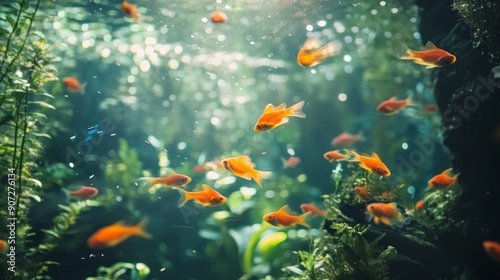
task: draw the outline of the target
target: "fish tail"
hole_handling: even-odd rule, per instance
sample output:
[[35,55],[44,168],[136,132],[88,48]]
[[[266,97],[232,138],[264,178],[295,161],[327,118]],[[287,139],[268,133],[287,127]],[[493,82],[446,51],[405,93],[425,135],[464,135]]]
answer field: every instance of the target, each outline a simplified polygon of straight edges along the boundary
[[289,108],[290,116],[298,117],[300,118],[304,118],[306,117],[305,113],[302,112],[302,108],[305,103],[304,101],[301,101],[297,103]]
[[288,161],[284,158],[282,156],[281,159],[283,165],[282,169],[286,169],[288,167],[286,163]]
[[340,43],[336,41],[332,41],[319,49],[318,51],[320,55],[320,58],[325,58],[327,57],[336,55],[340,53],[341,49],[341,45]]
[[411,60],[415,59],[415,55],[413,51],[414,50],[408,49],[407,52],[408,55],[406,56],[404,55],[399,57],[399,59],[404,60]]
[[189,201],[191,198],[188,192],[182,189],[176,187],[172,188],[175,189],[179,192],[180,196],[178,203],[178,206],[179,208],[184,206],[188,200]]
[[307,219],[312,215],[312,212],[310,211],[307,212],[299,216],[297,223],[304,226],[308,228],[312,228],[311,227],[306,220]]
[[253,178],[260,187],[262,188],[262,184],[261,180],[266,179],[272,176],[272,172],[266,171],[257,171],[256,174],[254,174]]
[[405,100],[406,102],[406,106],[418,106],[413,102],[412,98],[414,97],[412,95],[408,96]]
[[80,94],[81,92],[82,96],[85,92],[86,87],[88,83],[86,82],[84,82],[81,86]]
[[[355,150],[350,150],[350,152],[348,154],[349,155],[347,159],[346,160],[346,161],[351,162],[359,162],[359,156],[361,156],[354,151]],[[347,154],[345,155],[347,156]]]
[[145,220],[143,220],[134,227],[137,229],[137,233],[135,233],[139,236],[150,239],[151,237],[151,235],[147,232],[144,229],[147,224],[147,221]]
[[140,177],[138,180],[139,182],[147,184],[150,188],[151,187],[155,185],[159,183],[158,182],[159,178],[151,177]]

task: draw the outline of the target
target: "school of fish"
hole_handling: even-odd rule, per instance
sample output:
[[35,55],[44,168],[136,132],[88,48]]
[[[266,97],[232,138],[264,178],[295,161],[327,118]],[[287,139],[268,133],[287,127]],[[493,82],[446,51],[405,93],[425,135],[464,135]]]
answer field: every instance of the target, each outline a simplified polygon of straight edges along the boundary
[[[157,185],[168,187],[178,191],[180,195],[178,207],[183,207],[189,200],[206,207],[226,204],[227,198],[206,184],[202,184],[202,191],[188,191],[181,188],[191,182],[190,176],[174,173],[158,177],[143,177],[138,179],[150,188]],[[246,155],[238,156],[196,165],[192,172],[202,173],[212,170],[220,171],[224,169],[239,177],[249,180],[254,180],[259,187],[263,187],[262,180],[270,178],[273,172],[257,170],[250,157]],[[115,246],[132,236],[151,238],[150,234],[145,231],[146,221],[142,221],[134,226],[128,226],[121,222],[102,227],[89,237],[87,243],[90,248],[101,249]],[[301,101],[287,108],[285,103],[276,106],[269,104],[265,107],[262,114],[257,120],[254,127],[254,132],[267,132],[288,123],[290,117],[305,118],[305,114],[302,109],[306,101]],[[389,177],[391,172],[375,151],[370,155],[361,155],[352,149],[327,151],[322,157],[329,162],[356,162],[368,172],[383,177]],[[288,227],[299,225],[310,228],[308,220],[312,215],[328,218],[328,210],[323,210],[311,203],[304,203],[299,206],[305,214],[293,215],[290,211],[288,205],[281,206],[278,211],[264,215],[263,220],[276,227]],[[302,67],[313,67],[322,63],[341,52],[341,43],[336,41],[329,42],[323,45],[318,38],[310,37],[298,51],[297,62]],[[430,68],[450,66],[457,61],[456,56],[440,48],[428,41],[423,50],[407,50],[407,55],[399,56],[400,60],[411,60],[415,63]],[[410,218],[404,216],[395,202],[372,202],[366,206],[367,219],[389,226],[402,226],[408,223]],[[380,103],[375,110],[384,115],[394,115],[408,107],[419,106],[424,113],[434,113],[437,109],[436,104],[426,104],[416,105],[410,96],[399,100],[395,96]],[[429,187],[437,189],[447,189],[455,183],[459,174],[451,175],[452,167],[431,178],[428,183]],[[352,134],[345,131],[330,141],[333,147],[351,148],[358,142],[367,141],[362,133]],[[84,186],[73,191],[64,190],[68,198],[82,200],[94,198],[99,193],[97,188]],[[64,77],[63,84],[68,92],[84,94],[86,83],[82,83],[75,77]],[[495,261],[500,263],[500,243],[493,241],[484,241],[483,246],[486,253]],[[141,18],[135,5],[125,1],[120,6],[125,17],[132,18],[137,24],[141,23]],[[365,186],[355,186],[352,193],[364,201],[374,199]],[[228,16],[220,10],[214,10],[209,18],[215,25],[227,22]],[[296,167],[300,162],[300,158],[295,155],[287,159],[282,158],[283,169]],[[418,200],[411,212],[424,211],[425,200]],[[392,199],[392,192],[383,192],[382,198]],[[6,249],[6,242],[0,239],[0,252]]]

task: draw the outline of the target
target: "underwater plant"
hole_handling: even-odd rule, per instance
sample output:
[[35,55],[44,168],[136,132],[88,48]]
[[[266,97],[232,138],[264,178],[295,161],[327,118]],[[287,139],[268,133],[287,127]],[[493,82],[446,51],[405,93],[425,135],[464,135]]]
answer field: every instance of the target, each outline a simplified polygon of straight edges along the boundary
[[87,277],[86,280],[118,280],[122,279],[137,280],[146,280],[150,272],[150,268],[146,264],[142,263],[135,263],[137,264],[130,263],[120,262],[116,263],[109,267],[102,266],[98,268],[98,275],[95,277]]

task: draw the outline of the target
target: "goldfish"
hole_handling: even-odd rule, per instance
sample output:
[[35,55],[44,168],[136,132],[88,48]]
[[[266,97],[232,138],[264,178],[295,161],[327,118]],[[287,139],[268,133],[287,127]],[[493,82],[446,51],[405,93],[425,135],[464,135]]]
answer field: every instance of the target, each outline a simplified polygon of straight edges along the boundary
[[429,103],[429,104],[422,105],[422,109],[426,112],[428,113],[432,113],[436,112],[438,108],[436,104]]
[[354,161],[358,161],[361,163],[358,165],[364,169],[384,177],[388,177],[392,174],[391,173],[390,171],[375,152],[373,152],[371,157],[369,156],[362,156],[353,151],[351,153],[354,155],[355,159]]
[[193,172],[198,173],[205,173],[207,169],[208,168],[204,165],[206,164],[199,164],[195,165],[192,169]]
[[262,187],[261,179],[266,179],[272,176],[272,172],[264,171],[260,171],[253,168],[255,166],[253,162],[252,164],[251,158],[243,154],[242,156],[230,158],[223,159],[221,162],[227,170],[231,172],[236,176],[249,180],[254,179],[257,184]]
[[289,206],[285,205],[276,212],[272,212],[264,215],[263,219],[270,224],[278,227],[282,227],[295,226],[297,223],[304,226],[310,228],[309,224],[304,220],[313,214],[311,212],[307,212],[299,216],[295,216],[288,214],[288,207]]
[[336,161],[347,160],[348,156],[349,155],[345,155],[339,152],[339,150],[333,150],[335,151],[330,151],[326,152],[323,156],[327,161],[331,162]]
[[86,85],[86,83],[82,84],[79,81],[76,77],[65,77],[63,80],[63,84],[68,91],[78,93],[83,93]]
[[296,167],[300,162],[301,161],[299,157],[293,156],[292,156],[286,160],[283,157],[282,159],[283,165],[283,169]]
[[500,263],[500,243],[493,241],[484,241],[483,244],[483,246],[487,254],[495,261]]
[[254,127],[255,132],[259,132],[268,131],[273,129],[288,122],[290,117],[295,117],[304,118],[307,116],[301,111],[305,101],[301,101],[290,107],[286,108],[285,102],[276,107],[269,103],[265,108],[263,114],[259,118],[257,122]]
[[142,177],[137,180],[142,181],[143,181],[148,183],[151,188],[155,185],[160,184],[166,186],[172,187],[179,186],[183,186],[191,182],[191,178],[189,176],[181,174],[175,173],[176,174],[169,175],[162,177]]
[[68,197],[70,198],[77,199],[81,199],[83,200],[92,198],[98,194],[98,189],[97,189],[93,187],[85,186],[83,186],[79,189],[74,191],[67,191]]
[[391,98],[380,103],[381,104],[377,107],[377,111],[383,114],[387,115],[391,115],[396,113],[408,106],[415,106],[412,102],[410,97],[407,98],[403,100],[397,100],[396,97]]
[[144,227],[146,226],[146,221],[143,221],[134,226],[125,226],[121,221],[116,223],[102,228],[97,231],[87,240],[87,244],[90,248],[97,249],[102,249],[115,246],[132,236],[138,236],[146,238],[151,238],[150,234],[144,231]]
[[215,206],[220,205],[226,203],[227,198],[211,188],[209,185],[203,184],[202,187],[203,191],[189,192],[179,188],[174,187],[174,189],[178,190],[181,196],[178,203],[178,207],[181,207],[185,205],[187,201],[192,200],[201,205],[206,206]]
[[339,54],[341,47],[340,43],[336,42],[331,42],[321,47],[319,40],[314,38],[308,38],[298,53],[297,60],[298,64],[305,67],[311,67],[319,64],[323,62],[327,58]]
[[354,189],[353,189],[357,196],[364,199],[370,199],[371,197],[371,196],[368,192],[366,187],[360,186],[356,186],[358,187],[354,187]]
[[424,200],[421,200],[417,201],[415,205],[415,209],[418,211],[422,211],[424,208]]
[[453,64],[456,60],[455,56],[443,50],[436,47],[433,43],[429,41],[425,46],[425,50],[420,51],[416,51],[408,49],[407,52],[408,56],[401,56],[400,59],[405,60],[413,60],[416,64],[428,66],[425,68],[430,68],[441,67]]
[[313,204],[311,203],[312,204],[303,203],[305,204],[301,204],[300,207],[303,212],[310,212],[314,215],[325,217],[326,217],[326,211],[322,210],[318,208]]
[[428,181],[428,185],[432,187],[439,188],[444,188],[448,187],[453,184],[456,180],[459,174],[454,175],[453,177],[449,176],[450,172],[453,168],[448,168],[450,169],[447,169],[441,173],[435,176]]
[[135,6],[135,5],[128,3],[130,2],[125,1],[123,3],[122,1],[121,7],[123,14],[127,17],[132,18],[138,23],[140,23],[140,17]]
[[394,223],[399,227],[406,223],[406,220],[399,210],[397,208],[397,204],[393,202],[394,203],[372,203],[367,206],[367,212],[369,220],[374,219],[375,224],[379,224],[379,222],[392,227]]
[[212,12],[210,16],[211,21],[214,23],[223,23],[227,21],[227,15],[221,11],[217,10],[213,12]]
[[0,239],[0,253],[2,253],[7,250],[8,246],[9,248],[7,241],[2,239]]
[[354,135],[344,132],[332,139],[331,144],[333,146],[350,146],[357,142],[365,140],[364,139],[362,134],[360,131],[359,133]]

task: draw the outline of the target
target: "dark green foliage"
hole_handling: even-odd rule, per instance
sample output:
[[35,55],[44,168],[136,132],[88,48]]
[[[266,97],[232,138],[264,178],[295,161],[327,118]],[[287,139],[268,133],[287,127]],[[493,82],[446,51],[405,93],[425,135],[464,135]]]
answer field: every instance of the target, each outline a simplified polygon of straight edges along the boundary
[[118,280],[122,279],[139,280],[145,280],[150,273],[150,270],[148,266],[143,263],[138,263],[134,264],[130,263],[120,262],[116,263],[109,267],[102,266],[98,268],[98,277],[89,277],[85,280]]

